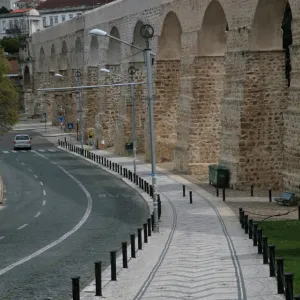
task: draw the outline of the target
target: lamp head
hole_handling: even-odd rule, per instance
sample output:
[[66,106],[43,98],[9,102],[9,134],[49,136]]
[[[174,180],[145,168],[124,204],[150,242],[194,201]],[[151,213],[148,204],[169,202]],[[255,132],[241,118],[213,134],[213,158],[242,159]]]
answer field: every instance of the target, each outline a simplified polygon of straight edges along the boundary
[[89,31],[90,36],[91,35],[102,36],[108,36],[107,32],[104,31],[100,29],[93,29]]
[[100,70],[101,72],[110,73],[111,71],[110,70],[105,68],[101,68]]
[[58,77],[62,77],[64,76],[58,73],[57,73],[53,76]]

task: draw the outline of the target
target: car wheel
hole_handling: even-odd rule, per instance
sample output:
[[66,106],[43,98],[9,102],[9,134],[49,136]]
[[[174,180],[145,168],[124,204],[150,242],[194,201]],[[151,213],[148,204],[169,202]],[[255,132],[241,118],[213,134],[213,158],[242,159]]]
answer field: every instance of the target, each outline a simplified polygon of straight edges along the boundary
[[32,148],[33,147],[29,147],[28,150],[31,150]]
[[14,147],[14,150],[16,150],[16,147]]

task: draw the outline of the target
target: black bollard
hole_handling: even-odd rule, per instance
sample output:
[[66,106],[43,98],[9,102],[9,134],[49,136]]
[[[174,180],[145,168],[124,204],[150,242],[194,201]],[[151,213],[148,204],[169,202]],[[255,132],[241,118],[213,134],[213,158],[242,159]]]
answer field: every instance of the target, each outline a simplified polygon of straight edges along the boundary
[[151,219],[152,231],[154,231],[154,214],[152,213],[151,215]]
[[147,219],[148,229],[148,236],[151,236],[151,218],[149,218]]
[[269,193],[269,202],[272,202],[272,190],[270,188]]
[[295,300],[300,300],[300,294],[299,294],[295,296],[294,299]]
[[277,293],[280,294],[284,294],[284,259],[282,258],[276,258],[277,272]]
[[189,194],[190,204],[194,203],[193,202],[192,195],[192,191],[189,191]]
[[113,162],[109,161],[109,166],[110,170],[112,167],[112,163]]
[[268,237],[264,236],[262,237],[263,251],[263,264],[268,264]]
[[259,228],[257,230],[257,238],[258,250],[258,254],[262,254],[262,230],[263,229]]
[[248,215],[244,215],[244,230],[245,234],[248,234]]
[[131,234],[130,236],[131,244],[131,256],[132,258],[136,258],[135,247],[135,234]]
[[72,280],[72,292],[73,300],[80,300],[80,277],[73,277]]
[[122,256],[123,264],[123,268],[128,268],[127,250],[127,242],[122,242]]
[[154,186],[150,185],[150,196],[153,197],[153,187]]
[[185,197],[186,188],[184,184],[183,187],[183,197]]
[[293,278],[294,274],[292,273],[286,273],[284,274],[285,282],[285,299],[288,300],[293,300],[293,282]]
[[249,219],[248,224],[249,224],[248,228],[249,226],[248,231],[249,235],[249,239],[252,239],[253,237],[253,220],[251,219]]
[[251,188],[251,197],[253,197],[254,193],[254,185],[252,183]]
[[242,213],[243,209],[241,208],[239,208],[239,219],[241,225],[242,223]]
[[116,263],[116,251],[111,251],[110,254],[111,270],[111,279],[112,281],[116,281],[117,280]]
[[148,226],[146,222],[144,225],[143,223],[144,235],[144,243],[148,243],[148,237],[147,226]]
[[142,250],[142,229],[140,228],[137,229],[138,235],[138,249],[141,250]]
[[144,190],[144,179],[141,179],[141,189]]
[[102,274],[101,267],[102,262],[101,261],[99,262],[95,262],[95,280],[96,292],[95,296],[102,296],[102,279],[101,272]]
[[226,200],[226,195],[225,188],[222,189],[222,195],[224,203]]
[[244,216],[245,212],[243,211],[241,211],[241,226],[243,230],[244,228]]
[[216,196],[219,197],[219,189],[220,188],[216,187]]
[[140,179],[138,175],[136,175],[136,185],[139,186],[139,179]]
[[161,215],[161,203],[160,196],[158,193],[157,197],[158,205],[158,218],[160,221]]
[[298,207],[298,220],[300,220],[300,204]]
[[258,225],[259,224],[255,223],[253,225],[253,246],[257,246],[257,231]]
[[276,276],[275,269],[275,247],[274,245],[270,245],[268,246],[269,250],[269,269],[270,277],[274,277]]

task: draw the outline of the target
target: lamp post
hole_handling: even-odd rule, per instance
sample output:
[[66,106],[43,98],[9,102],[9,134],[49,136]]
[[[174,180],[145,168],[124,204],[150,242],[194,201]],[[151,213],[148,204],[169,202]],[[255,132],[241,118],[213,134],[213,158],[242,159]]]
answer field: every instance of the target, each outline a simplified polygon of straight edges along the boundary
[[[81,87],[80,89],[81,83],[81,73],[78,69],[75,74],[77,87],[77,98],[79,110],[80,117],[79,115],[80,131],[81,150],[81,154],[83,154],[83,130],[82,115],[83,107],[81,93]],[[63,77],[63,75],[57,73],[53,76],[59,77]],[[77,141],[78,139],[78,124],[77,126]],[[78,123],[78,118],[77,121]]]
[[[134,174],[137,174],[136,161],[136,137],[135,118],[135,108],[134,89],[134,84],[133,84],[130,85],[131,89],[131,94],[132,120],[132,132],[133,152],[133,160]],[[131,66],[128,68],[128,72],[131,78],[131,82],[133,83],[134,81],[134,75],[136,72],[136,70],[134,66]],[[102,68],[101,67],[100,71],[113,74],[114,75],[122,79],[124,79],[123,77],[115,73],[108,69]]]
[[158,213],[157,189],[156,172],[155,144],[154,129],[154,120],[153,97],[152,67],[151,56],[152,55],[150,48],[149,41],[154,35],[154,28],[150,25],[146,24],[142,26],[140,32],[141,36],[145,39],[146,43],[146,48],[144,49],[110,35],[106,32],[102,30],[98,29],[93,29],[89,31],[89,34],[98,36],[107,37],[118,41],[131,47],[135,48],[144,52],[144,56],[147,74],[147,81],[148,103],[150,135],[151,157],[151,170],[153,193],[153,198],[154,220],[154,232],[159,232]]

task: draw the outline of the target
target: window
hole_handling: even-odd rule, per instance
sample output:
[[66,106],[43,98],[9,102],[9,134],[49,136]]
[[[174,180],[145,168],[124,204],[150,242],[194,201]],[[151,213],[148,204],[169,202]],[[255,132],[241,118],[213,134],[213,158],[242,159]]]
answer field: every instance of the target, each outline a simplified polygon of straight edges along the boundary
[[43,27],[46,27],[47,23],[46,25],[46,17],[43,17]]
[[50,17],[50,26],[53,26],[53,17]]
[[12,29],[13,27],[13,20],[9,20],[9,28]]
[[63,15],[61,17],[63,23],[65,20],[65,15]]
[[2,28],[4,32],[6,29],[6,22],[4,19],[2,22]]
[[29,136],[27,135],[19,135],[21,136],[17,136],[16,135],[15,140],[29,140]]
[[73,18],[73,14],[69,14],[69,19],[72,19]]
[[58,22],[58,16],[55,16],[55,24],[59,23]]
[[24,23],[24,19],[21,19],[20,22],[20,27],[21,29],[25,29]]

